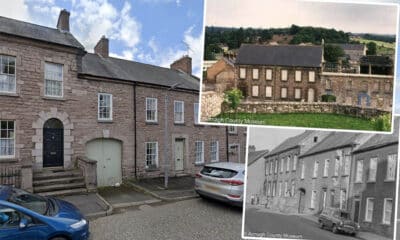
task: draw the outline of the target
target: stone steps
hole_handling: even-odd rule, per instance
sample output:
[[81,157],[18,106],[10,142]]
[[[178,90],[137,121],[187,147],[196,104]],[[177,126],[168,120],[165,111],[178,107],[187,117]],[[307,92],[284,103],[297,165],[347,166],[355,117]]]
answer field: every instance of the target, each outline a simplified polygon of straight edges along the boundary
[[45,169],[39,172],[34,172],[33,177],[33,192],[44,196],[57,196],[78,194],[87,192],[85,181],[82,171],[79,169]]

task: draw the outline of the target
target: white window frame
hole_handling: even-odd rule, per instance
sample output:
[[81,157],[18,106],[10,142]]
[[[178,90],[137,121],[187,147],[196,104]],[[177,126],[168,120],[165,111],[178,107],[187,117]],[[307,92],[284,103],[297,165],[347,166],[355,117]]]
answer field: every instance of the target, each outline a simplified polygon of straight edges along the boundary
[[270,163],[270,169],[269,174],[271,175],[273,173],[273,169],[274,165],[273,164],[273,160],[271,160]]
[[292,171],[296,171],[297,169],[298,157],[299,156],[295,154],[294,156],[293,154],[293,164]]
[[279,162],[276,158],[275,162],[274,173],[277,174],[278,172],[278,162]]
[[278,196],[282,196],[282,183],[281,180],[278,184]]
[[252,96],[254,97],[258,97],[259,95],[259,86],[257,85],[253,85],[252,88]]
[[253,68],[252,71],[252,79],[254,80],[258,80],[259,78],[259,69],[257,68]]
[[272,69],[266,69],[266,80],[272,80]]
[[194,124],[197,124],[195,125],[199,124],[199,103],[194,103]]
[[210,161],[213,162],[219,162],[219,141],[215,140],[213,140],[212,142],[211,140],[210,147]]
[[372,157],[374,158],[370,158],[369,166],[368,177],[368,182],[376,182],[376,178],[378,162],[378,158],[376,157]]
[[395,181],[396,175],[396,170],[397,158],[397,154],[389,154],[387,157],[387,165],[386,176],[385,181]]
[[288,97],[288,88],[287,87],[283,87],[282,86],[281,91],[280,97],[283,99],[287,99]]
[[[103,121],[112,121],[113,119],[113,96],[112,94],[104,93],[98,93],[98,120]],[[100,109],[101,107],[105,107],[110,109],[109,112],[110,116],[107,118],[102,118],[100,115]],[[108,97],[109,97],[109,106],[101,106],[100,96],[101,98],[101,96]]]
[[[145,109],[146,122],[158,122],[158,100],[157,98],[147,97],[146,96]],[[147,112],[149,111],[154,111],[154,119],[148,119],[148,116]],[[147,101],[154,101],[154,103],[155,109],[149,109],[149,102]]]
[[[49,62],[45,62],[44,65],[44,94],[46,97],[57,98],[63,98],[63,92],[64,86],[63,88],[64,82],[64,78],[63,74],[64,70],[64,65],[62,64]],[[56,65],[61,67],[61,80],[51,79],[47,79],[46,76],[46,66],[50,66],[51,65]],[[55,95],[47,94],[47,83],[48,81],[59,82],[61,82],[61,95]]]
[[240,67],[239,70],[239,78],[242,79],[246,79],[246,68]]
[[288,195],[288,181],[285,181],[284,186],[284,196],[287,197]]
[[304,179],[305,175],[305,163],[303,159],[301,162],[301,179]]
[[325,159],[324,164],[323,178],[324,177],[328,177],[329,173],[329,171],[330,159]]
[[[7,137],[2,138],[0,134],[0,149],[2,146],[1,142],[4,141],[12,141],[12,150],[13,154],[11,155],[0,155],[0,159],[6,159],[15,158],[16,146],[16,122],[12,120],[0,120],[0,131],[1,129],[2,122],[6,122],[7,127],[5,130],[7,133],[8,136],[10,130],[11,132],[12,130],[12,137],[9,136]],[[13,122],[13,129],[9,128],[8,127],[8,122]],[[9,147],[10,146],[6,147],[9,148]],[[1,153],[1,149],[0,151]]]
[[288,79],[288,70],[286,69],[281,69],[281,81],[287,81]]
[[147,152],[150,143],[151,145],[156,144],[154,145],[155,147],[155,154],[151,154],[151,155],[155,155],[155,160],[154,158],[155,163],[150,164],[152,165],[156,165],[154,166],[158,167],[158,142],[154,141],[150,142],[145,142],[145,161],[146,167],[147,169],[150,165],[149,166],[147,158],[149,154]]
[[313,178],[317,178],[318,176],[319,165],[319,161],[317,159],[314,163],[313,176]]
[[284,158],[281,158],[280,161],[280,173],[283,173],[284,171]]
[[[383,214],[381,215],[383,215],[382,219],[382,223],[387,225],[391,225],[391,220],[393,212],[393,199],[391,198],[384,198]],[[387,202],[390,201],[391,201],[391,209],[389,219],[389,221],[384,220],[386,219],[386,212]]]
[[290,170],[290,161],[291,163],[290,159],[291,161],[291,156],[289,155],[286,159],[286,164],[287,162],[286,167],[286,172],[289,172]]
[[[204,164],[204,141],[195,141],[195,164]],[[201,147],[201,151],[199,151],[198,147],[199,145],[198,145],[199,143]],[[200,159],[197,158],[199,157]],[[201,155],[198,155],[199,154]]]
[[346,202],[347,196],[346,198],[347,193],[346,189],[341,189],[340,192],[340,201],[339,206],[340,204],[340,209],[346,209]]
[[[16,58],[15,56],[11,56],[0,54],[0,78],[3,78],[3,75],[5,79],[1,80],[0,81],[0,82],[4,81],[4,85],[6,85],[6,81],[8,86],[10,86],[10,82],[11,83],[13,87],[11,90],[10,88],[7,90],[1,90],[0,88],[0,93],[16,93],[16,75],[17,67]],[[8,68],[10,68],[9,59],[10,58],[12,58],[14,62],[14,74],[7,73],[1,73],[3,72],[2,63],[4,58],[7,58],[8,64]]]
[[348,175],[350,174],[351,162],[351,156],[349,155],[345,155],[344,158],[343,173],[343,175]]
[[335,158],[335,162],[334,165],[335,163],[334,167],[334,171],[333,176],[337,177],[339,175],[341,160],[341,159],[339,156]]
[[318,191],[314,190],[311,192],[311,197],[310,208],[315,209],[315,203],[317,192]]
[[311,82],[315,82],[315,71],[309,71],[309,77],[308,81]]
[[[364,220],[366,222],[372,222],[374,207],[374,200],[376,199],[368,197],[370,198],[366,198],[365,217]],[[370,216],[368,215],[370,204],[369,200],[371,200],[372,204],[371,214]]]
[[297,100],[301,99],[302,96],[301,95],[302,89],[300,88],[295,88],[295,99]]
[[[184,123],[184,119],[185,119],[184,115],[185,115],[184,106],[184,104],[185,106],[184,101],[175,100],[174,103],[174,123],[176,123],[180,124]],[[177,105],[179,105],[179,103],[182,107],[182,112],[177,112]],[[177,119],[177,114],[182,114],[182,119]]]
[[266,86],[265,89],[265,95],[267,98],[271,98],[272,96],[272,86]]
[[363,167],[364,163],[363,160],[357,160],[356,163],[356,167],[355,171],[356,169],[355,179],[355,183],[362,183],[363,181],[363,171],[364,173]]
[[300,70],[296,70],[295,73],[295,81],[297,82],[301,82],[302,78],[302,71]]
[[295,195],[295,181],[293,178],[291,181],[291,191],[290,192],[292,197],[296,196]]

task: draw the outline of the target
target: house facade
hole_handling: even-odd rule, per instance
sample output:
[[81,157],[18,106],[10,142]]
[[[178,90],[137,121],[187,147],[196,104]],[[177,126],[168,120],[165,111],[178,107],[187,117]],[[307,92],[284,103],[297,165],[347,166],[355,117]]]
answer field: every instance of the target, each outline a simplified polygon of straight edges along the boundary
[[262,204],[264,199],[263,198],[265,194],[264,183],[258,180],[263,178],[265,174],[265,165],[266,163],[264,157],[268,154],[268,150],[259,150],[257,151],[249,146],[248,151],[247,174],[247,182],[251,183],[246,186],[246,202],[249,204]]
[[249,101],[297,101],[316,102],[320,93],[319,91],[322,56],[323,52],[321,46],[271,45],[251,45],[243,44],[240,49],[236,59],[235,68],[235,73],[236,85],[244,94]]
[[[333,70],[328,66],[323,57],[323,46],[295,45],[266,45],[242,44],[239,50],[235,64],[235,86],[243,92],[246,98],[246,102],[252,103],[285,102],[306,102],[310,103],[321,102],[324,95],[334,95],[337,104],[372,108],[387,111],[392,110],[394,76],[393,75],[393,62],[382,56],[363,56],[365,49],[358,45],[352,46],[342,45],[347,49],[345,53],[355,58],[359,57],[357,61],[351,63],[356,65],[357,70],[352,72],[346,72],[345,67]],[[368,61],[362,59],[374,59]]]
[[359,223],[362,231],[367,231],[388,237],[393,237],[395,214],[394,214],[398,153],[398,133],[399,123],[396,117],[393,134],[373,134],[361,133],[327,132],[322,136],[316,136],[319,132],[306,132],[287,139],[274,149],[265,157],[266,171],[264,183],[265,189],[265,196],[268,200],[266,207],[278,211],[288,213],[317,214],[327,207],[339,208],[348,213],[351,219]]
[[[62,10],[56,28],[49,28],[11,19],[0,17],[0,58],[1,62],[0,83],[0,168],[7,173],[2,183],[13,184],[29,190],[57,191],[61,187],[44,189],[43,183],[35,180],[44,180],[44,174],[59,177],[69,175],[63,171],[78,168],[86,182],[83,186],[108,186],[121,182],[123,178],[138,178],[162,176],[166,170],[171,176],[196,173],[206,162],[229,161],[244,162],[246,134],[245,129],[198,125],[198,112],[199,79],[191,75],[191,57],[185,56],[173,63],[170,69],[109,57],[109,40],[103,36],[96,46],[93,53],[88,53],[69,31],[69,12]],[[58,184],[70,188],[83,185],[73,182],[60,182]]]
[[396,183],[398,155],[398,124],[393,135],[375,135],[369,140],[360,146],[357,150],[353,152],[354,157],[352,173],[353,177],[351,195],[349,196],[350,212],[353,219],[359,223],[363,230],[375,232],[393,239],[394,223],[396,218],[394,209],[396,200]]

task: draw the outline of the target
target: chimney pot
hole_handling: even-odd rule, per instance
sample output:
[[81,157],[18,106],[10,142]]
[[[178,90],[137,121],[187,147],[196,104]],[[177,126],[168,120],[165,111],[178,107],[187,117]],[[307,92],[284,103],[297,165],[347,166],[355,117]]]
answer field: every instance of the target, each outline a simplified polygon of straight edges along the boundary
[[187,55],[186,55],[181,58],[177,60],[170,65],[170,68],[173,69],[177,70],[182,71],[190,75],[192,75],[192,58]]
[[69,20],[70,13],[65,9],[63,9],[62,11],[61,9],[59,16],[57,24],[57,29],[60,29],[58,30],[68,32],[70,31]]
[[97,54],[101,55],[103,57],[108,57],[109,55],[109,42],[108,38],[107,38],[103,35],[99,41],[94,48],[94,52]]

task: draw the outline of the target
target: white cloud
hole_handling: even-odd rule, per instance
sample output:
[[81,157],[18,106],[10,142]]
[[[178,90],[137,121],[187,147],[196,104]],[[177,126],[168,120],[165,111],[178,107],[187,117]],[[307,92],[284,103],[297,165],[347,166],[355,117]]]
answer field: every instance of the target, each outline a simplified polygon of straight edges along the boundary
[[117,38],[125,42],[128,47],[133,47],[138,44],[140,40],[140,36],[141,24],[136,21],[133,17],[129,15],[129,11],[131,10],[131,5],[127,2],[125,2],[121,12],[121,17],[118,24],[119,24],[119,29],[118,33]]
[[15,0],[11,2],[13,3],[2,4],[0,10],[0,16],[16,19],[24,21],[28,21],[30,20],[30,16],[28,11],[28,7],[24,0]]

